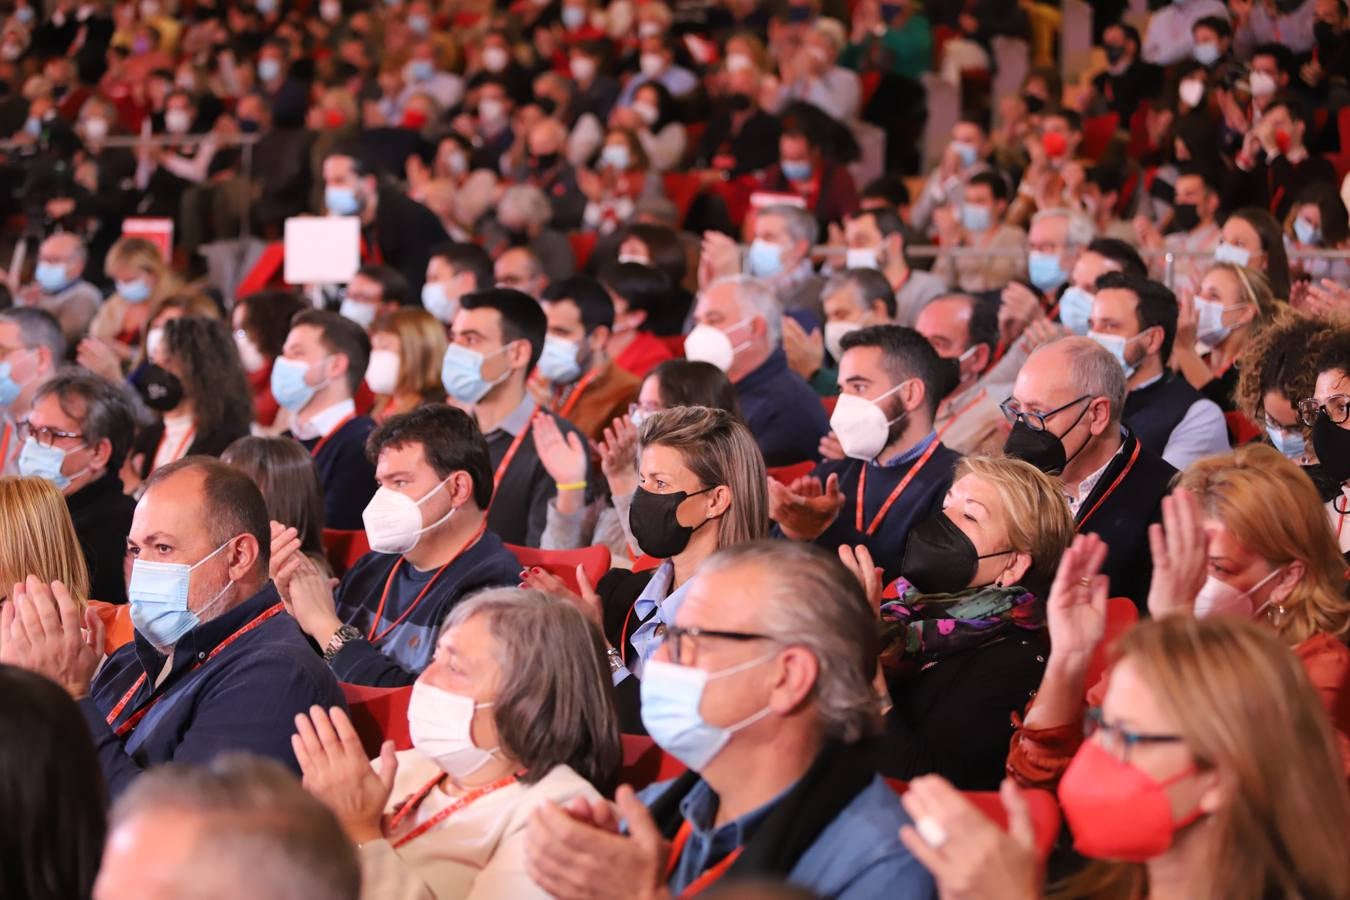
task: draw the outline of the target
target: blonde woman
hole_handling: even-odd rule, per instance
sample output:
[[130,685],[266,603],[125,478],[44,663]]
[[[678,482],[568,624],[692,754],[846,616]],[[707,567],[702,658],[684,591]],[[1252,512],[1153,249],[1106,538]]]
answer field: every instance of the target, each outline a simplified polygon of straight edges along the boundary
[[[1327,718],[1301,665],[1269,630],[1244,621],[1174,617],[1140,624],[1117,641],[1109,690],[1088,717],[1090,738],[1082,742],[1059,787],[1059,798],[1078,853],[1099,861],[1049,894],[1054,897],[1114,900],[1316,898],[1350,898],[1350,801]],[[936,878],[942,895],[1027,900],[1041,897],[1027,808],[1010,783],[1003,791],[1011,828],[1006,834],[939,779],[917,779],[901,801],[917,824],[900,832],[904,843]]]
[[89,571],[63,495],[49,480],[36,477],[0,477],[0,597],[8,598],[14,586],[34,576],[45,585],[58,581],[65,585],[82,615],[89,595]]
[[[1315,487],[1299,468],[1271,447],[1251,444],[1231,453],[1199,460],[1179,476],[1178,490],[1163,502],[1163,527],[1154,526],[1150,535],[1154,565],[1148,608],[1153,617],[1250,618],[1274,632],[1301,662],[1332,720],[1344,772],[1350,775],[1350,649],[1350,604],[1345,597],[1345,564]],[[1051,655],[1040,688],[1013,741],[1007,769],[1025,786],[1051,787],[1059,780],[1081,738],[1087,668],[1095,642],[1084,634],[1082,616],[1089,616],[1084,584],[1096,581],[1106,545],[1087,535],[1065,556],[1050,604]],[[1104,685],[1093,685],[1089,700],[1100,696]]]
[[442,361],[447,345],[444,326],[431,314],[422,308],[409,307],[379,316],[371,326],[371,354],[365,377],[367,384],[376,396],[371,417],[379,424],[393,415],[406,412],[424,404],[445,402],[445,394],[440,375]]
[[154,244],[144,238],[122,237],[110,248],[106,257],[105,268],[116,284],[116,291],[105,300],[90,324],[89,337],[80,344],[78,354],[80,364],[99,372],[113,362],[123,370],[145,340],[152,313],[163,299],[178,291],[181,285]]
[[1227,412],[1234,410],[1239,373],[1234,364],[1256,334],[1275,320],[1287,304],[1275,298],[1269,279],[1259,271],[1230,263],[1215,263],[1203,276],[1198,289],[1193,296],[1183,291],[1179,297],[1179,315],[1172,364],[1188,382]]
[[887,776],[907,779],[927,773],[941,773],[966,790],[991,790],[1001,781],[1011,729],[1010,716],[1024,707],[1042,676],[1046,652],[1045,602],[1056,567],[1073,534],[1073,521],[1057,483],[1027,462],[1005,458],[967,457],[958,464],[942,508],[910,530],[902,556],[895,600],[881,606],[881,667],[894,705],[888,714],[880,771]]
[[589,613],[604,632],[616,681],[620,719],[626,733],[646,733],[641,725],[639,695],[641,672],[667,626],[673,622],[690,581],[703,563],[719,549],[762,539],[768,532],[767,477],[760,449],[746,426],[724,410],[681,406],[654,413],[645,419],[638,432],[638,481],[628,511],[630,529],[642,554],[661,560],[659,566],[639,572],[613,568],[592,590],[585,584],[579,599],[557,579],[537,568],[527,571],[526,584],[569,596]]

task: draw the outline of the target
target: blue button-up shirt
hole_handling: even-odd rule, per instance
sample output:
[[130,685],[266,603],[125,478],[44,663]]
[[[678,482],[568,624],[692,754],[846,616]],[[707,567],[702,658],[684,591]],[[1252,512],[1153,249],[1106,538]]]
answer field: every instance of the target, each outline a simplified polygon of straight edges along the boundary
[[[937,895],[932,877],[898,840],[900,826],[911,823],[893,790],[878,776],[827,826],[799,859],[787,877],[790,883],[832,900],[872,900],[883,897],[893,900],[929,900]],[[676,897],[704,872],[748,841],[783,795],[737,819],[713,828],[719,799],[706,782],[699,782],[681,801],[680,810],[691,832],[667,885]],[[669,787],[669,781],[646,788],[639,797],[649,804]]]
[[672,591],[671,586],[674,576],[673,562],[667,559],[656,569],[647,585],[636,599],[634,606],[634,616],[642,622],[629,639],[629,644],[635,652],[632,665],[622,667],[614,673],[613,678],[615,686],[631,675],[640,679],[645,663],[656,650],[664,636],[665,628],[673,623],[692,579]]

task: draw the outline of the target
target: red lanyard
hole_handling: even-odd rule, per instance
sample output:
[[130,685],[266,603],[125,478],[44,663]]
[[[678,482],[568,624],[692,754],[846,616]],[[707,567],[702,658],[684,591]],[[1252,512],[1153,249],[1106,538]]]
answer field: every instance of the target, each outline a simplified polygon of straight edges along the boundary
[[859,476],[855,514],[855,528],[866,536],[874,535],[880,524],[893,505],[940,445],[941,441],[935,437],[927,449],[887,498],[864,532],[863,526],[864,514],[863,510],[865,495],[865,483],[868,464],[864,463]]
[[3,429],[3,440],[0,444],[0,470],[2,470],[8,462],[8,454],[9,446],[13,429],[10,424],[6,422]]
[[587,373],[578,381],[557,413],[559,417],[566,419],[576,406],[585,388],[600,374],[597,369]]
[[[177,460],[181,458],[195,435],[195,425],[189,427],[188,431],[173,451],[170,459],[166,461],[166,464]],[[167,427],[161,437],[156,449],[156,458],[158,455],[158,451],[167,435]],[[0,459],[4,459],[1,454]]]
[[[446,819],[485,796],[519,781],[519,772],[473,790],[459,798],[450,805],[400,838],[392,841],[392,849],[398,849],[440,824]],[[439,774],[429,782],[403,802],[393,814],[389,822],[388,830],[393,833],[409,814],[416,810],[444,776]]]
[[[686,887],[679,896],[681,900],[693,897],[699,894],[721,878],[742,852],[743,847],[737,847],[721,861],[708,869]],[[667,882],[673,874],[684,848],[692,832],[689,822],[685,821],[681,826],[672,844],[666,874]]]
[[966,404],[951,413],[947,421],[937,432],[937,438],[940,442],[945,433],[953,426],[958,418],[971,409],[984,398],[986,391],[982,387],[973,398]]
[[404,621],[419,604],[439,578],[461,555],[476,544],[486,530],[486,518],[471,539],[454,554],[455,555],[438,569],[407,609],[391,624],[381,632],[376,632],[384,610],[392,582],[397,572],[405,560],[400,556],[387,577],[373,620],[366,638],[373,644],[380,642]]
[[531,430],[533,423],[533,417],[530,422],[513,440],[494,472],[494,492],[499,486],[510,464],[524,440]]
[[[205,658],[192,667],[190,671],[194,671],[211,660],[235,641],[273,617],[285,611],[283,604],[279,602],[264,611],[227,637],[207,654]],[[165,695],[161,694],[136,711],[124,722],[113,730],[118,737],[124,736],[136,726]],[[105,718],[110,728],[132,698],[147,680],[147,675],[143,672]]]
[[355,418],[355,413],[353,412],[344,417],[328,434],[320,438],[311,451],[311,457],[315,459],[327,442],[347,424]]
[[1139,456],[1142,444],[1136,442],[1136,446],[1129,460],[1124,468],[1108,488],[1087,513],[1075,524],[1075,533],[1081,533],[1087,522],[1116,489],[1129,473]]

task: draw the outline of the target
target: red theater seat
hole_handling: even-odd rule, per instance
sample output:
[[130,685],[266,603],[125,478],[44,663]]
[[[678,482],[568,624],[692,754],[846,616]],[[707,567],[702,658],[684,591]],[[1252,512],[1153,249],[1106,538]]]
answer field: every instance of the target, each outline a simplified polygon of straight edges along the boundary
[[574,571],[580,564],[593,587],[611,567],[611,554],[608,546],[600,545],[570,550],[544,550],[507,544],[506,548],[513,553],[524,568],[539,567],[564,581],[572,591],[579,591],[579,585]]

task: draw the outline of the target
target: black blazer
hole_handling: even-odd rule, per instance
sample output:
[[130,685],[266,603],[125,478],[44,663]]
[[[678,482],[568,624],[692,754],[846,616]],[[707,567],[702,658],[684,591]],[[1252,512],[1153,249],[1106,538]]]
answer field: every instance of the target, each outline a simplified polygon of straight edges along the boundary
[[[617,649],[627,663],[633,652],[627,641],[645,619],[639,620],[636,615],[629,616],[638,597],[650,582],[655,570],[639,572],[616,568],[609,571],[595,587],[601,601],[604,633],[609,644]],[[621,732],[627,734],[646,734],[640,715],[640,680],[631,675],[615,687],[615,700],[620,720]]]
[[[197,432],[185,455],[203,455],[219,457],[227,447],[237,439],[250,434],[247,425],[241,428],[225,425],[221,425],[206,432]],[[139,431],[133,443],[130,456],[143,455],[137,472],[142,479],[148,478],[160,443],[164,435],[165,428],[161,420]]]

